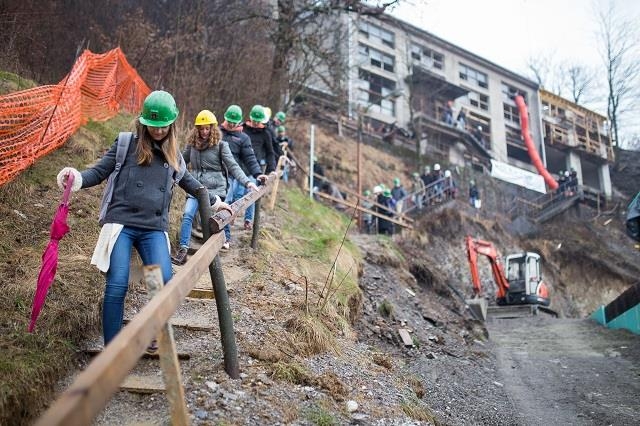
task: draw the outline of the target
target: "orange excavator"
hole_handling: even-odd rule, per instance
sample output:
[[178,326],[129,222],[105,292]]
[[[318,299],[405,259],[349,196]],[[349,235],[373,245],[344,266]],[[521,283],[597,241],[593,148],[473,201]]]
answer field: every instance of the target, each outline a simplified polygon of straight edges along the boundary
[[474,300],[483,297],[477,262],[479,254],[487,257],[491,265],[493,277],[497,287],[496,296],[496,305],[533,305],[548,306],[550,302],[548,288],[546,284],[542,281],[540,267],[540,255],[530,252],[511,254],[505,257],[505,263],[507,267],[506,275],[500,255],[492,243],[467,236],[465,240],[473,286]]

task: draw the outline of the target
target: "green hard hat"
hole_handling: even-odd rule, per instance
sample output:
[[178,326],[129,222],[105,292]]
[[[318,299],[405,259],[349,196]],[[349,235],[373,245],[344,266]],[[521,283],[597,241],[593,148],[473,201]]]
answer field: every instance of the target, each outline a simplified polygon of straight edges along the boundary
[[172,95],[165,91],[152,91],[146,98],[143,103],[142,111],[139,118],[140,123],[146,126],[157,127],[165,127],[170,125],[177,119],[179,112],[175,101]]
[[391,191],[388,189],[384,189],[383,192],[383,196],[387,197],[391,197]]
[[230,105],[227,109],[224,115],[224,117],[227,122],[236,124],[242,122],[242,110],[240,106],[236,105]]
[[393,180],[395,186],[399,186],[400,184],[401,183],[399,178],[394,178],[394,182]]
[[254,105],[251,110],[249,116],[251,120],[260,123],[265,119],[266,115],[264,109],[264,107],[260,105]]
[[284,133],[285,131],[285,127],[283,126],[279,126],[276,128],[276,132],[279,133]]
[[286,118],[286,114],[282,111],[278,111],[275,115],[275,119],[276,118],[282,123],[284,123]]
[[369,190],[365,190],[364,192],[364,196],[368,196],[371,195],[371,191]]

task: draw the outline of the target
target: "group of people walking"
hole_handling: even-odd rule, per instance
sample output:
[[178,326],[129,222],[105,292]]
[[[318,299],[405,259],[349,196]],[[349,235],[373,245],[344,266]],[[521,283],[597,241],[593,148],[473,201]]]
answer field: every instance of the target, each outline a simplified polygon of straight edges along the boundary
[[[257,183],[265,181],[268,174],[276,170],[276,155],[282,153],[278,135],[285,138],[284,123],[286,114],[278,111],[272,121],[270,110],[260,105],[251,107],[248,120],[244,121],[241,106],[231,104],[224,113],[224,121],[220,124],[214,113],[206,109],[199,112],[195,118],[193,128],[187,137],[185,150],[180,151],[175,122],[180,112],[172,95],[165,91],[154,91],[145,98],[140,116],[136,120],[135,131],[126,136],[129,140],[125,153],[120,153],[119,138],[96,164],[80,172],[72,167],[65,167],[57,174],[57,183],[62,189],[71,183],[72,191],[95,186],[107,180],[99,222],[102,227],[91,262],[105,273],[106,282],[103,306],[103,333],[105,346],[113,339],[122,327],[125,297],[128,290],[131,254],[134,247],[145,265],[157,264],[161,267],[164,283],[173,276],[172,263],[183,264],[186,260],[194,218],[198,210],[197,194],[206,188],[213,211],[225,209],[233,213],[229,204],[245,195],[247,191],[258,190]],[[187,193],[176,253],[171,257],[169,230],[169,207],[176,185]],[[244,229],[251,229],[253,221],[253,207],[245,210]],[[231,231],[228,225],[225,229],[225,248],[229,247]]]

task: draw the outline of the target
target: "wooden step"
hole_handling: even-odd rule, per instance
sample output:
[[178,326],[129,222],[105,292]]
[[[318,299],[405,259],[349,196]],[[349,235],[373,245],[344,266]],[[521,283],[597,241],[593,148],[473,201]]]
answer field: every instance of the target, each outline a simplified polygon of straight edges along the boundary
[[123,390],[134,393],[143,394],[149,394],[162,392],[166,391],[165,383],[161,375],[157,375],[153,376],[145,375],[129,374],[120,385],[120,389]]
[[[170,319],[169,323],[174,327],[184,328],[184,329],[196,331],[209,331],[214,329],[215,325],[211,323],[203,322],[199,322],[178,317],[175,317]],[[131,321],[130,317],[123,320],[125,324]]]
[[[102,346],[92,346],[85,349],[84,348],[84,352],[92,356],[98,355],[102,352],[103,348]],[[177,355],[180,360],[186,360],[190,359],[190,353],[184,352],[179,350]],[[142,356],[142,358],[149,359],[159,359],[159,353],[157,352],[153,354],[145,353]]]

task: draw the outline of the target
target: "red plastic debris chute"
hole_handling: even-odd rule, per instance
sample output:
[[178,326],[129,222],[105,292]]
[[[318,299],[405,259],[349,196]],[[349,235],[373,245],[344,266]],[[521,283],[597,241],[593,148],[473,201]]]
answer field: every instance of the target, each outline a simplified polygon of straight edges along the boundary
[[68,177],[61,204],[60,204],[51,224],[50,231],[50,240],[42,256],[42,264],[38,279],[32,307],[31,318],[28,331],[33,333],[36,321],[43,306],[50,286],[56,274],[58,259],[58,245],[60,240],[66,235],[70,228],[67,224],[67,218],[69,207],[69,200],[71,189],[73,182],[73,175],[69,173]]
[[521,127],[521,132],[525,142],[528,152],[533,164],[544,179],[548,186],[553,190],[557,189],[559,185],[557,182],[545,168],[534,144],[529,132],[528,113],[527,107],[522,96],[520,95],[515,96],[515,101],[519,111]]

